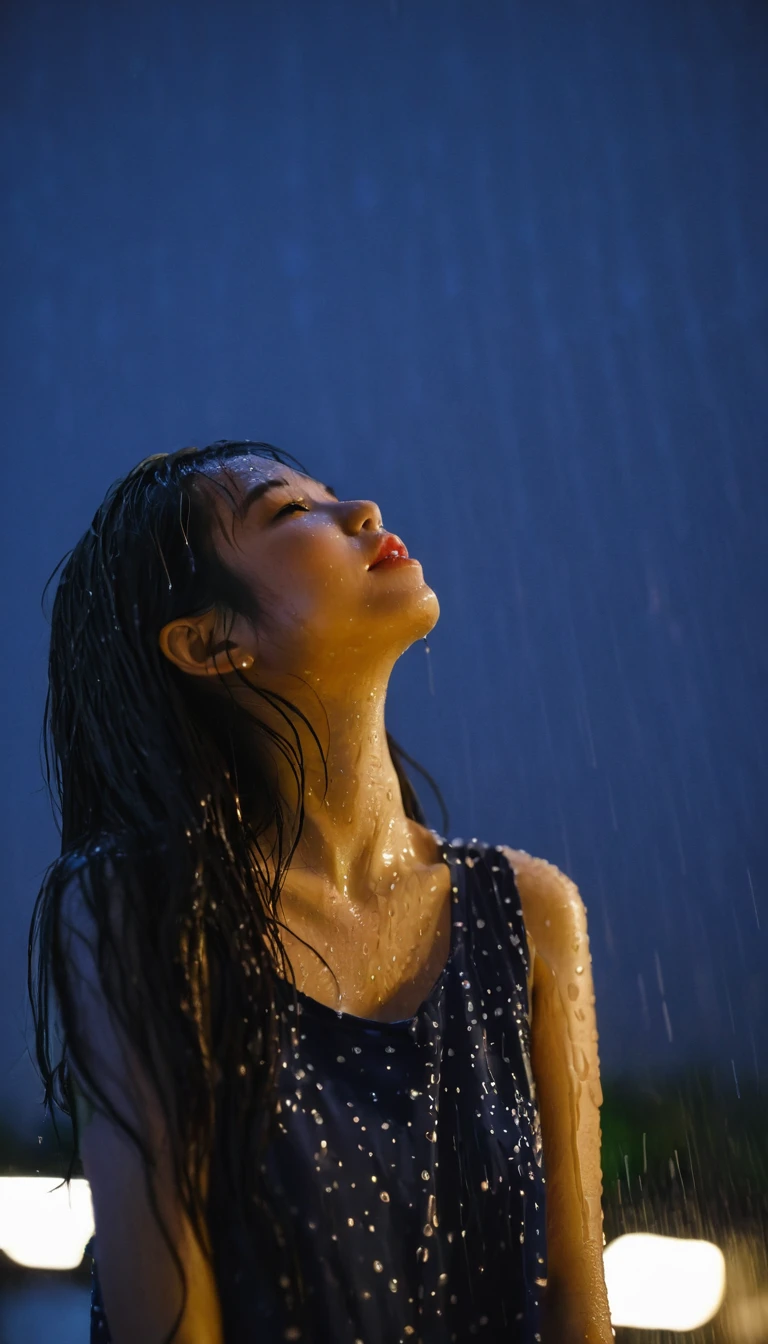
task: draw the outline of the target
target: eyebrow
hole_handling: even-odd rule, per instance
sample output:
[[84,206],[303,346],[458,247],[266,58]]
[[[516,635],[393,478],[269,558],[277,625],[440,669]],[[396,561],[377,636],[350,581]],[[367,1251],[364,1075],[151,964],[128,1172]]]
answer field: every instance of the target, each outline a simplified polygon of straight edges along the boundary
[[[264,495],[268,490],[291,484],[284,478],[272,478],[252,486],[244,495],[238,507],[238,512],[241,519],[245,517],[252,504]],[[333,498],[338,499],[335,491],[331,485],[323,485],[323,487]]]

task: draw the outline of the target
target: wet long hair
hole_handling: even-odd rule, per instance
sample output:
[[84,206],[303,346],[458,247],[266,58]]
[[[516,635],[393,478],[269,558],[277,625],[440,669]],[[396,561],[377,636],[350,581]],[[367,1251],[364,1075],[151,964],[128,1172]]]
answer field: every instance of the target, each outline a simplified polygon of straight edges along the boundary
[[[304,761],[296,719],[303,719],[319,749],[327,781],[327,760],[313,727],[294,704],[247,682],[283,718],[284,735],[238,703],[231,693],[235,664],[219,696],[205,680],[184,675],[160,650],[158,635],[167,622],[216,609],[229,629],[236,614],[247,616],[257,633],[264,614],[259,598],[222,563],[212,542],[216,516],[210,484],[227,491],[227,461],[251,455],[303,468],[291,454],[261,442],[222,440],[208,446],[148,457],[110,488],[87,531],[53,571],[45,590],[61,570],[51,615],[48,689],[43,727],[44,771],[61,838],[61,854],[47,869],[34,907],[28,944],[28,986],[34,1025],[36,1063],[44,1084],[44,1108],[56,1127],[55,1106],[72,1119],[73,1151],[65,1181],[71,1180],[80,1145],[71,1063],[85,1103],[109,1117],[139,1149],[153,1213],[182,1278],[183,1302],[167,1341],[175,1337],[187,1300],[187,1277],[159,1210],[152,1181],[153,1155],[141,1131],[116,1109],[93,1070],[80,1024],[67,939],[68,911],[79,903],[94,931],[100,993],[159,1099],[170,1139],[175,1193],[209,1262],[217,1264],[217,1231],[204,1190],[203,1163],[215,1156],[220,1203],[269,1272],[288,1274],[287,1306],[299,1315],[306,1297],[285,1212],[270,1206],[264,1156],[273,1134],[283,989],[296,983],[280,940],[279,895],[303,826]],[[435,790],[448,828],[443,798],[430,776],[386,733],[406,816],[423,825],[426,819],[404,764],[417,768]],[[299,816],[287,815],[274,770],[274,751],[286,758],[298,786]]]

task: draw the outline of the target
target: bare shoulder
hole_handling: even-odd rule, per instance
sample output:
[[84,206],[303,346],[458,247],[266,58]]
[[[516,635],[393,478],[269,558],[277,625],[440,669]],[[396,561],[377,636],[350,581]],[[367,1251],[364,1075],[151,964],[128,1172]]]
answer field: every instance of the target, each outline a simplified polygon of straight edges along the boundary
[[516,850],[503,845],[499,847],[505,855],[513,869],[518,885],[531,899],[543,901],[550,905],[557,906],[571,902],[577,906],[584,905],[576,884],[555,865],[542,858],[535,857],[523,850]]
[[576,884],[554,864],[503,844],[500,848],[513,870],[520,895],[527,932],[536,949],[548,960],[563,954],[573,944],[574,936],[586,935],[586,907]]

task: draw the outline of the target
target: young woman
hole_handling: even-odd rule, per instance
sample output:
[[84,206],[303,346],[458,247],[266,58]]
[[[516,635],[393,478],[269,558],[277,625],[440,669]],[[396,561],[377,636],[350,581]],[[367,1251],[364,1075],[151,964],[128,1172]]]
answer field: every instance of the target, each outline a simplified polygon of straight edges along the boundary
[[[428,827],[384,718],[388,679],[398,656],[435,626],[440,607],[421,570],[369,500],[343,500],[269,444],[226,442],[146,459],[113,487],[64,565],[53,608],[46,725],[48,774],[61,812],[62,853],[45,875],[30,932],[30,988],[45,1097],[71,1115],[94,1210],[92,1344],[240,1344],[289,1340],[375,1344],[487,1341],[608,1344],[612,1337],[603,1277],[597,1036],[584,906],[573,884],[553,866],[502,845],[446,839]],[[54,991],[63,1055],[52,1059],[49,989]]]

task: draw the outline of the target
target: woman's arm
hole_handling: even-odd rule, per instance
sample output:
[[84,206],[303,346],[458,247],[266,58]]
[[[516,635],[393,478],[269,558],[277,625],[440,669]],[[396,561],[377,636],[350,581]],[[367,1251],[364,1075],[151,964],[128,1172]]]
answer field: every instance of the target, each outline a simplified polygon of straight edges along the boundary
[[[138,1150],[121,1128],[87,1101],[77,1070],[71,1065],[80,1135],[80,1149],[85,1175],[90,1185],[96,1223],[96,1257],[106,1316],[113,1344],[161,1344],[168,1336],[182,1303],[182,1279],[155,1219],[145,1183],[144,1167]],[[187,1277],[187,1305],[172,1344],[223,1344],[220,1309],[214,1273],[175,1194],[172,1162],[163,1110],[149,1080],[114,1021],[101,985],[94,952],[96,935],[76,900],[69,900],[65,953],[78,1023],[86,1044],[89,1067],[118,1113],[142,1134],[154,1162],[154,1187],[161,1214]]]
[[544,1303],[544,1344],[612,1344],[613,1337],[603,1270],[602,1187],[599,1108],[602,1103],[593,987],[585,906],[575,885],[554,866],[521,852],[502,847],[515,873],[530,941],[534,947],[532,1011],[532,1065],[537,1091],[547,1183],[547,1240],[548,1280]]

